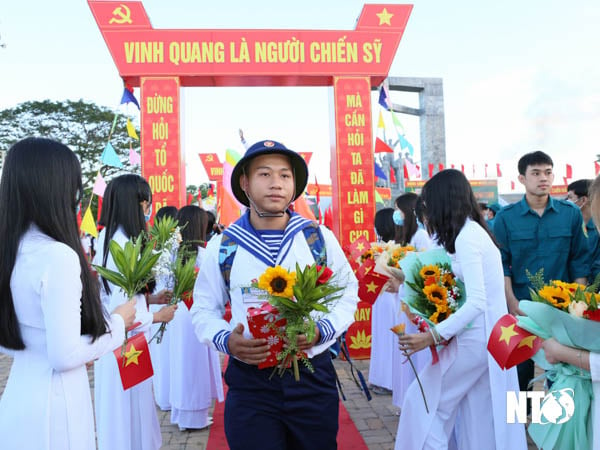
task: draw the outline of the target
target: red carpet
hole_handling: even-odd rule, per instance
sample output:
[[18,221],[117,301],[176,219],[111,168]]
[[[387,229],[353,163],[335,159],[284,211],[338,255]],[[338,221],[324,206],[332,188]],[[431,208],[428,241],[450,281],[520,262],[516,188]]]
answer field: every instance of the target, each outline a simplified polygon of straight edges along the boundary
[[[340,400],[339,417],[339,427],[337,441],[339,450],[366,450],[368,448],[362,437],[353,422],[348,412]],[[229,450],[227,443],[224,430],[224,403],[216,402],[213,414],[213,423],[210,428],[209,437],[206,450]],[[224,382],[225,395],[227,387]]]

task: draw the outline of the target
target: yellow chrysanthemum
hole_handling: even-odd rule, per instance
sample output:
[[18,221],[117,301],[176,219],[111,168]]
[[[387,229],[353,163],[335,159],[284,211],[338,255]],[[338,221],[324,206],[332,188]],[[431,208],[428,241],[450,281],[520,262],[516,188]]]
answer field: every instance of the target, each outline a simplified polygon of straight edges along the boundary
[[585,289],[585,286],[578,283],[568,283],[558,280],[552,280],[551,282],[554,286],[559,287],[568,291],[571,293],[575,293],[578,288],[582,291]]
[[571,301],[571,298],[568,291],[560,287],[550,286],[544,286],[539,292],[539,296],[554,306],[560,309],[567,309]]
[[288,298],[293,298],[293,287],[296,281],[296,272],[289,272],[279,265],[277,266],[267,268],[263,274],[259,277],[258,284],[259,288],[266,291],[271,295]]
[[434,265],[428,265],[422,267],[419,273],[422,278],[426,279],[430,277],[434,277],[437,281],[439,279],[440,275],[440,270],[438,266]]
[[443,287],[436,284],[431,284],[423,288],[423,292],[429,301],[437,305],[447,304],[447,289]]

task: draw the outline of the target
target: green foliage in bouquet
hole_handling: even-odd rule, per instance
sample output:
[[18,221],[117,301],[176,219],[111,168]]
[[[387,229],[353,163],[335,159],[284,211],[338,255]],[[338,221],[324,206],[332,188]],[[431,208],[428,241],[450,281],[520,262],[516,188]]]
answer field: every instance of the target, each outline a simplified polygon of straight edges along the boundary
[[[184,248],[179,251],[176,259],[171,266],[174,282],[173,293],[169,305],[175,304],[192,296],[192,293],[197,276],[195,253],[188,251]],[[157,331],[150,341],[156,339],[156,343],[161,343],[164,333],[166,330],[167,323],[162,323]]]
[[341,297],[338,293],[344,289],[331,281],[332,273],[331,269],[314,264],[306,266],[303,271],[297,263],[295,272],[291,273],[279,266],[268,268],[253,286],[268,292],[268,302],[277,309],[280,316],[286,319],[285,334],[281,337],[285,339],[287,344],[283,351],[278,357],[282,363],[279,368],[282,375],[289,362],[292,363],[295,379],[299,380],[298,358],[309,370],[315,371],[306,355],[298,347],[298,336],[303,334],[309,342],[315,339],[316,323],[311,314],[314,310],[325,314],[329,312],[329,305]]
[[156,250],[162,250],[166,243],[172,236],[176,229],[179,225],[177,220],[169,216],[165,216],[162,218],[154,221],[153,225],[149,231],[150,238],[155,244]]
[[173,291],[173,297],[174,301],[179,301],[183,299],[185,295],[191,295],[197,275],[196,267],[195,265],[196,261],[195,258],[187,258],[181,253],[179,253],[173,265],[173,273],[175,280]]
[[134,240],[130,239],[123,248],[113,239],[109,244],[109,250],[118,271],[114,271],[99,265],[94,265],[95,270],[104,278],[111,283],[119,287],[124,291],[128,298],[131,298],[145,286],[150,280],[152,276],[152,269],[160,255],[154,253],[151,245],[143,246],[143,234],[141,234]]

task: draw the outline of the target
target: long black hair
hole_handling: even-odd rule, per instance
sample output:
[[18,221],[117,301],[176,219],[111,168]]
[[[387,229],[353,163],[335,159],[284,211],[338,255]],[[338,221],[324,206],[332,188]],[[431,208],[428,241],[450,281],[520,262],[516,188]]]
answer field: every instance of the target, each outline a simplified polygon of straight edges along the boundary
[[[106,267],[109,252],[108,248],[111,240],[119,227],[123,228],[124,232],[128,238],[137,238],[142,231],[146,231],[146,223],[143,209],[141,205],[142,200],[151,203],[152,199],[152,194],[151,189],[148,183],[143,177],[133,174],[125,174],[117,177],[112,180],[109,185],[107,203],[106,215],[104,216],[105,234],[103,245],[103,255],[102,266]],[[107,293],[110,293],[110,288],[106,279],[102,279],[103,285]]]
[[455,239],[468,218],[479,224],[490,236],[493,242],[497,245],[496,241],[480,213],[479,206],[468,180],[462,172],[454,169],[445,169],[434,176],[423,186],[422,195],[429,234],[437,236],[437,242],[441,245],[450,253],[455,253]]
[[395,205],[399,210],[401,210],[404,216],[404,221],[402,226],[396,228],[397,232],[395,238],[396,242],[407,246],[418,229],[415,212],[415,208],[418,200],[418,195],[412,192],[408,192],[396,198]]
[[179,209],[176,217],[181,228],[182,241],[180,246],[180,250],[184,251],[184,254],[196,254],[198,245],[205,245],[207,233],[206,233],[208,218],[206,211],[195,205],[188,205]]
[[[21,351],[25,346],[19,327],[10,286],[10,282],[21,239],[33,223],[45,234],[72,249],[78,256],[81,270],[80,275],[82,286],[81,309],[81,334],[90,335],[94,340],[106,333],[108,329],[96,282],[90,271],[80,242],[76,216],[76,210],[83,194],[80,165],[76,156],[67,146],[52,140],[41,138],[27,138],[16,143],[8,151],[4,162],[0,190],[0,346]],[[51,301],[62,301],[58,298]]]
[[374,220],[374,224],[377,235],[384,241],[387,242],[394,239],[396,232],[396,227],[394,223],[393,218],[394,208],[383,208],[376,212]]

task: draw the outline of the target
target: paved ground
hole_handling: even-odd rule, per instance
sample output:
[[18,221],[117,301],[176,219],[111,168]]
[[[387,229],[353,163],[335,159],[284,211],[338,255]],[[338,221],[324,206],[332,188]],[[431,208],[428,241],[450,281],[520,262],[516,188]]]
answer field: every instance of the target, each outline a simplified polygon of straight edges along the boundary
[[[391,403],[391,395],[373,395],[372,401],[368,401],[355,384],[351,377],[348,364],[343,361],[335,361],[336,368],[344,389],[347,399],[344,404],[368,446],[369,450],[390,450],[394,448],[394,443],[398,421],[395,408]],[[181,432],[177,427],[170,424],[170,413],[158,411],[163,441],[162,449],[169,450],[202,450],[206,448],[208,437],[208,430],[185,431]],[[0,396],[3,391],[10,370],[11,360],[8,356],[0,354]],[[369,361],[355,361],[356,365],[367,378]],[[535,446],[530,445],[529,449],[535,449]],[[93,384],[93,380],[90,371],[90,379]]]

